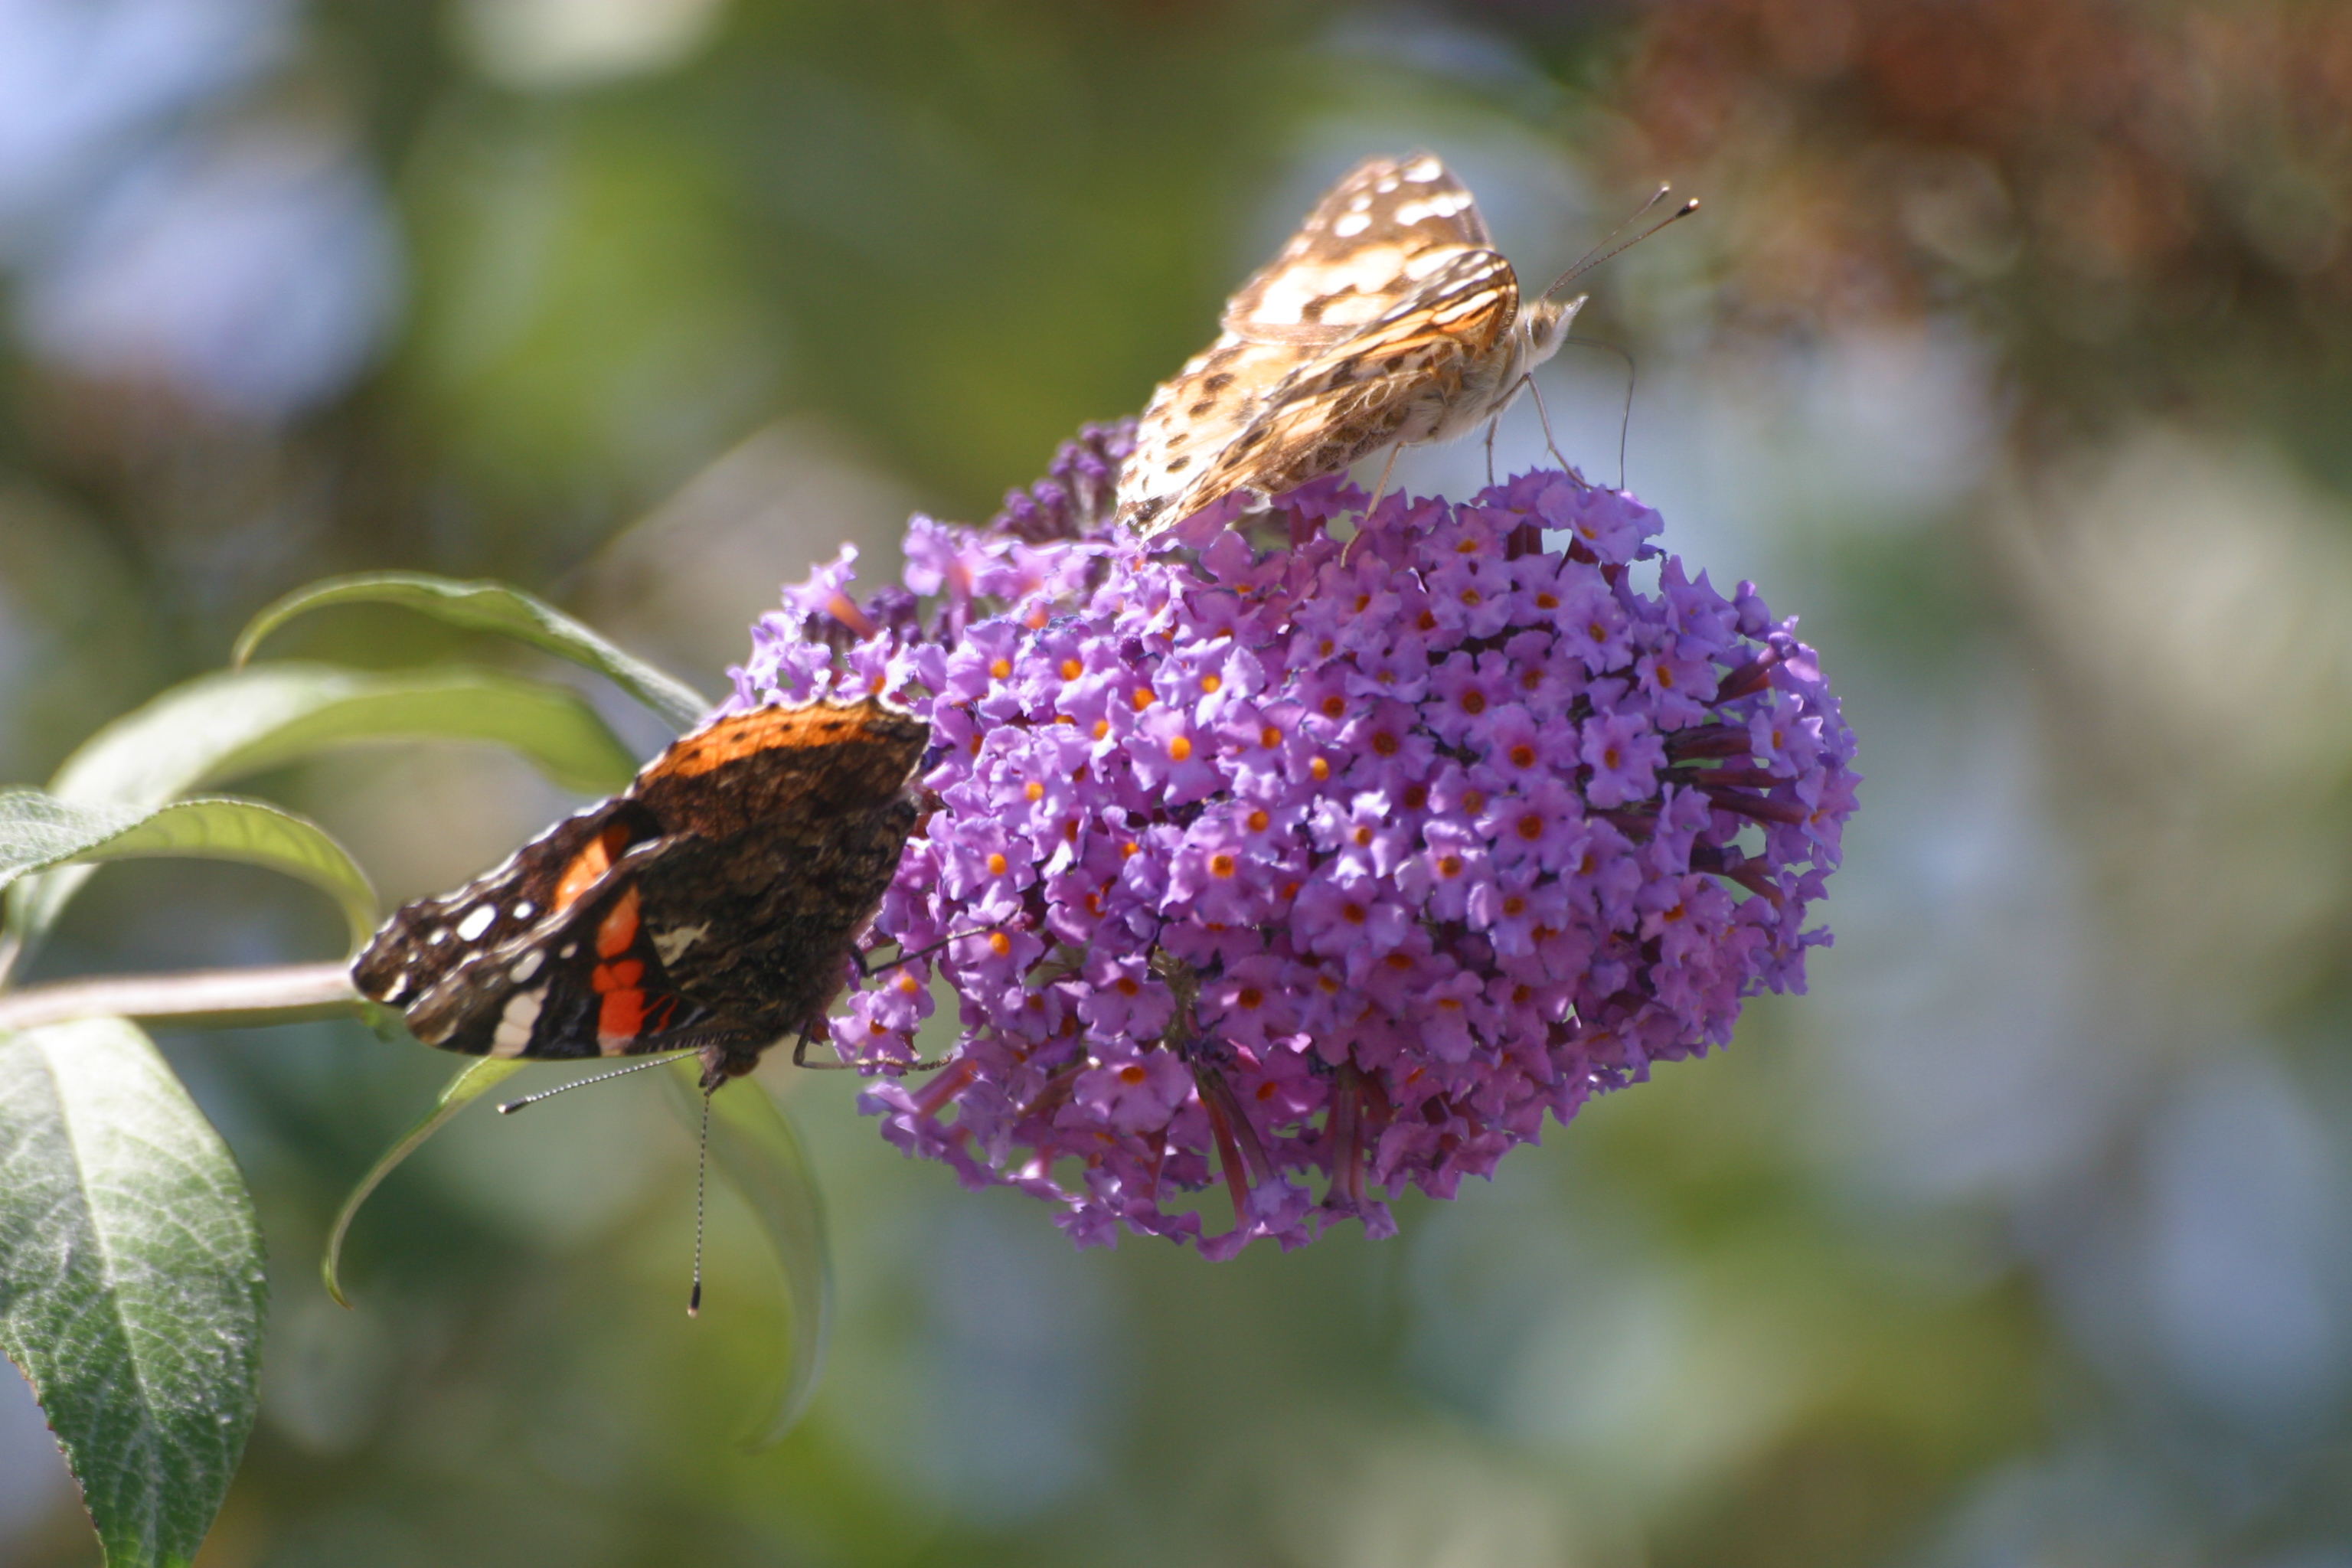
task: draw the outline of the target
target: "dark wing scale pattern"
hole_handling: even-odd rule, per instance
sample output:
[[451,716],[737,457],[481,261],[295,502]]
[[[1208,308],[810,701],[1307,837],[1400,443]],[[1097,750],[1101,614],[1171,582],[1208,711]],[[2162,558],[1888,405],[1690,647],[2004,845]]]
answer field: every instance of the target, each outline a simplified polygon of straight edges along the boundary
[[[560,824],[497,871],[448,896],[411,904],[388,924],[353,966],[362,992],[404,1007],[412,1030],[427,1044],[470,1054],[560,1059],[701,1048],[708,1085],[745,1070],[780,1037],[814,1029],[844,983],[855,940],[878,907],[918,815],[907,784],[929,737],[928,725],[876,700],[767,708],[721,719],[677,742],[641,773],[627,793]],[[549,909],[574,863],[603,868],[560,910]],[[490,899],[505,912],[479,917],[476,940],[460,939],[464,918]],[[533,921],[507,920],[521,899],[540,910]],[[604,868],[599,837],[619,854]]]
[[1517,306],[1516,278],[1506,259],[1493,251],[1464,253],[1430,275],[1422,289],[1349,339],[1342,349],[1298,366],[1261,400],[1256,414],[1168,509],[1170,521],[1191,515],[1244,487],[1265,500],[1344,468],[1396,440],[1418,438],[1412,426],[1419,403],[1440,401],[1459,388],[1464,366],[1490,349],[1509,328]]
[[659,835],[659,825],[646,808],[625,795],[600,803],[558,824],[518,851],[506,862],[453,892],[408,903],[379,931],[353,963],[353,978],[361,992],[381,1002],[410,1007],[431,991],[496,962],[501,952],[556,928],[555,889],[575,858],[610,826],[621,827],[631,845]]
[[[709,839],[727,839],[760,823],[796,816],[828,816],[877,805],[899,789],[919,760],[929,732],[921,721],[877,701],[754,710],[684,738],[646,768],[629,791],[671,832],[692,832]],[[714,787],[714,776],[724,776],[723,787]]]
[[[564,1059],[680,1050],[703,1043],[711,1029],[711,1014],[677,991],[636,908],[644,878],[697,839],[671,837],[640,843],[538,931],[482,956],[459,980],[427,993],[408,1012],[411,1031],[437,1048],[471,1055]],[[615,991],[635,994],[625,1016],[629,1026],[614,1039],[606,1038],[608,998]],[[599,938],[610,921],[625,939],[609,952],[600,951]]]
[[1493,243],[1470,194],[1433,155],[1420,152],[1402,159],[1372,158],[1356,166],[1323,197],[1286,246],[1228,300],[1219,340],[1155,391],[1119,480],[1119,521],[1149,533],[1168,528],[1238,491],[1257,501],[1331,472],[1392,442],[1421,440],[1462,384],[1464,364],[1492,353],[1518,313],[1516,277]]
[[[913,800],[900,793],[879,808],[761,824],[724,845],[698,840],[683,843],[659,876],[642,879],[645,924],[667,952],[669,981],[687,995],[729,998],[728,1018],[750,1057],[789,1035],[813,1035],[846,982],[854,942],[877,910],[918,815]],[[788,879],[773,875],[776,867],[792,868]]]

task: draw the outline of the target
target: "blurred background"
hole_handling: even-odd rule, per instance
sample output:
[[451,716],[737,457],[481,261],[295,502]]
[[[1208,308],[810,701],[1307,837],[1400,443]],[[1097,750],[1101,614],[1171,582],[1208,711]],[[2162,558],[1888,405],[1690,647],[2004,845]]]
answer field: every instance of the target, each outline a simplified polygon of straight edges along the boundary
[[[204,1564],[1248,1564],[1304,1568],[2346,1565],[2352,1549],[2352,9],[2317,0],[1486,0],[1360,7],[1317,0],[0,0],[0,780],[38,782],[95,725],[221,660],[245,616],[309,578],[377,566],[504,577],[551,596],[716,694],[779,584],[854,539],[879,581],[908,510],[977,521],[1084,421],[1127,413],[1210,335],[1220,301],[1352,160],[1426,144],[1453,163],[1536,288],[1669,178],[1703,213],[1593,274],[1583,328],[1639,363],[1622,469],[1688,561],[1803,616],[1862,738],[1865,790],[1809,996],[1754,1004],[1733,1049],[1601,1101],[1450,1205],[1402,1203],[1402,1235],[1214,1264],[1141,1242],[1076,1254],[1025,1197],[969,1194],[884,1147],[840,1078],[768,1069],[809,1136],[833,1205],[841,1326],[813,1417],[774,1452],[733,1446],[775,1366],[779,1286],[747,1216],[717,1198],[709,1310],[686,1321],[692,1142],[646,1079],[452,1129],[377,1194],[345,1256],[356,1311],[326,1301],[314,1259],[341,1194],[452,1070],[447,1058],[327,1025],[165,1041],[255,1184],[275,1264],[263,1416]],[[358,752],[251,784],[325,819],[400,900],[462,881],[572,804],[499,753]],[[34,975],[334,956],[341,928],[322,901],[256,872],[147,864],[98,878]],[[21,1382],[0,1373],[0,1562],[94,1563],[70,1483]],[[1570,348],[1542,379],[1563,448],[1598,479],[1617,477],[1624,365]],[[356,609],[300,623],[271,651],[373,665],[504,653]],[[1402,482],[1463,495],[1482,477],[1475,447],[1407,457]],[[1524,403],[1502,442],[1514,468],[1542,451]],[[614,721],[649,753],[662,732],[615,702]]]

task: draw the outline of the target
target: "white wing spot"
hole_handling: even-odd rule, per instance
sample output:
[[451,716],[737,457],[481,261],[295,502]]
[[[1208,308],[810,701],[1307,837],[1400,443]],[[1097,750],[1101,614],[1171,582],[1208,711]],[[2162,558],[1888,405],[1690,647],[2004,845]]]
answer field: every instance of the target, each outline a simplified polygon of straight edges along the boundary
[[1423,199],[1402,203],[1396,210],[1395,218],[1400,225],[1408,226],[1429,217],[1450,217],[1472,204],[1465,193],[1445,192]]
[[448,941],[450,933],[446,927],[436,927],[428,935],[426,939],[428,945],[438,946]]
[[665,965],[672,964],[689,947],[708,935],[708,923],[687,927],[681,927],[653,934],[651,941],[660,960]]
[[1370,226],[1371,220],[1367,213],[1357,211],[1344,215],[1333,223],[1333,233],[1344,237],[1352,237],[1365,231]]
[[393,980],[383,994],[383,1001],[396,1002],[407,992],[410,978],[407,971],[404,967]]
[[529,921],[536,911],[536,906],[530,901],[526,900],[518,902],[511,910],[512,918],[519,921]]
[[1406,182],[1419,184],[1431,182],[1443,176],[1444,171],[1442,163],[1435,157],[1423,157],[1400,170],[1401,177]]
[[544,988],[515,993],[502,1009],[492,1039],[490,1056],[510,1058],[520,1054],[529,1045],[545,994]]
[[527,982],[538,972],[543,963],[543,953],[536,949],[525,951],[509,969],[509,979],[517,984]]
[[1377,183],[1375,188],[1378,193],[1385,195],[1394,193],[1399,187],[1399,180],[1394,176],[1385,176]]
[[558,956],[561,960],[568,961],[573,958],[578,951],[577,943],[568,943],[559,950]]
[[486,903],[477,906],[464,916],[456,928],[457,936],[468,943],[477,940],[496,921],[497,912],[493,906]]
[[1349,200],[1349,210],[1353,212],[1363,212],[1370,206],[1371,196],[1370,193],[1360,192]]

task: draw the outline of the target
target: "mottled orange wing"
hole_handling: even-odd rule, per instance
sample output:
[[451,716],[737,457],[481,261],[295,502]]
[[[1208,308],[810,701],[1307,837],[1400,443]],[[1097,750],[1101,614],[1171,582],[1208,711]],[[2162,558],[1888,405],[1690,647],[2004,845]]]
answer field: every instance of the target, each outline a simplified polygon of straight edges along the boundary
[[1159,531],[1240,490],[1261,501],[1333,472],[1393,443],[1431,439],[1449,410],[1465,403],[1465,387],[1487,373],[1517,310],[1517,281],[1507,261],[1492,251],[1455,252],[1384,317],[1356,330],[1321,353],[1305,352],[1212,444],[1197,425],[1171,427],[1155,448],[1139,439],[1137,458],[1152,450],[1157,467],[1137,473],[1132,495],[1123,476],[1122,518],[1148,533]]
[[1516,276],[1492,245],[1469,193],[1429,153],[1400,160],[1375,158],[1358,165],[1321,199],[1293,238],[1227,302],[1220,338],[1156,391],[1139,423],[1136,447],[1119,477],[1119,518],[1148,533],[1158,532],[1239,489],[1267,497],[1338,469],[1391,441],[1420,439],[1436,415],[1418,408],[1460,381],[1463,359],[1489,353],[1517,311]]
[[1400,160],[1372,157],[1357,165],[1326,194],[1282,250],[1237,290],[1225,306],[1220,326],[1239,337],[1297,342],[1317,328],[1327,343],[1391,315],[1415,294],[1419,283],[1467,250],[1493,254],[1492,242],[1471,195],[1433,155],[1423,153]]

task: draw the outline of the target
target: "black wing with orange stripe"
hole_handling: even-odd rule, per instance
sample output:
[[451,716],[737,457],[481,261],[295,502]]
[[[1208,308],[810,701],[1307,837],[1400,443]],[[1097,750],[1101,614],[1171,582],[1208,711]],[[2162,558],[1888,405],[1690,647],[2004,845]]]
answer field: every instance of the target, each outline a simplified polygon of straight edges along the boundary
[[679,740],[643,771],[626,793],[559,824],[500,867],[456,892],[407,905],[381,931],[353,965],[354,981],[368,996],[403,1007],[411,1030],[427,1045],[469,1054],[547,1059],[631,1055],[701,1047],[711,1080],[748,1069],[763,1048],[791,1032],[814,1030],[840,985],[855,941],[887,886],[917,814],[906,784],[929,736],[928,725],[876,700],[771,707],[725,717]]
[[679,851],[681,839],[653,835],[650,816],[625,796],[567,821],[521,851],[508,866],[445,898],[412,905],[372,943],[354,969],[362,991],[404,1007],[410,1029],[425,1043],[464,1054],[551,1058],[635,1054],[692,1047],[709,1037],[709,1013],[678,993],[667,975],[654,934],[643,919],[638,878]]

